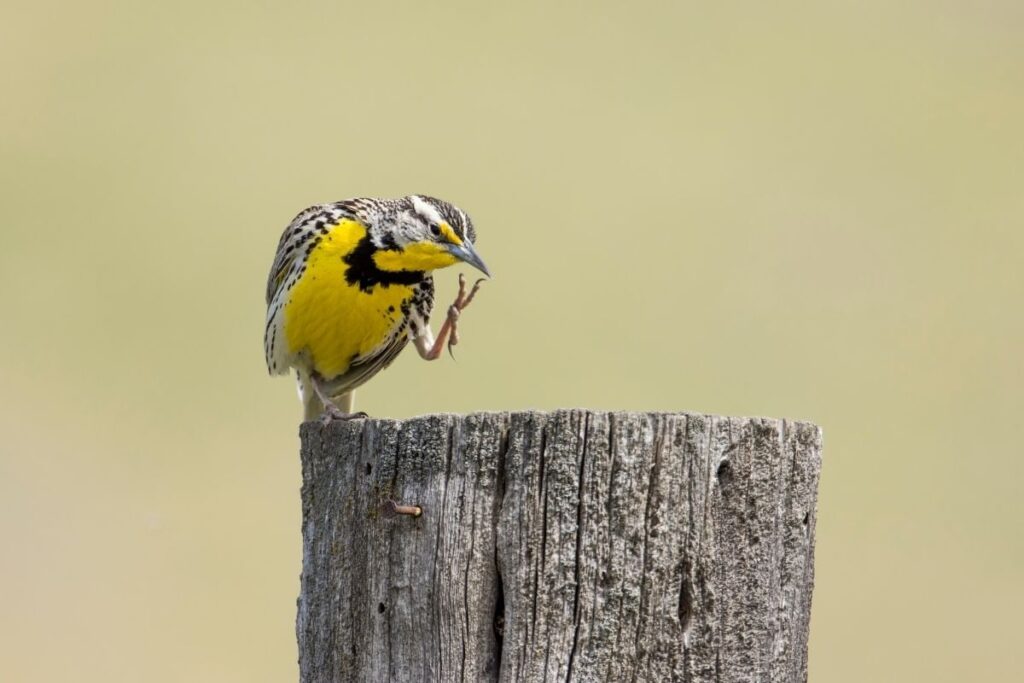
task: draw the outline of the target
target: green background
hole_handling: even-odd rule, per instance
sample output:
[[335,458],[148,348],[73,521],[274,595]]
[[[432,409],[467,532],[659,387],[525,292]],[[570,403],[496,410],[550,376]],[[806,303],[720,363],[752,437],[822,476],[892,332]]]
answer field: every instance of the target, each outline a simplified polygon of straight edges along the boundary
[[[262,352],[265,278],[281,229],[304,206],[353,196],[431,193],[462,205],[477,222],[480,250],[495,274],[464,317],[458,361],[423,362],[410,352],[358,393],[359,406],[374,415],[408,416],[427,412],[569,407],[695,411],[810,419],[825,430],[810,659],[811,681],[1020,680],[1024,590],[1021,437],[1024,264],[1024,11],[1020,2],[477,3],[7,2],[0,7],[0,579],[0,678],[6,682],[131,681],[217,683],[297,680],[294,617],[300,567],[298,404],[291,380],[267,377]],[[438,273],[442,301],[454,295],[455,269]]]

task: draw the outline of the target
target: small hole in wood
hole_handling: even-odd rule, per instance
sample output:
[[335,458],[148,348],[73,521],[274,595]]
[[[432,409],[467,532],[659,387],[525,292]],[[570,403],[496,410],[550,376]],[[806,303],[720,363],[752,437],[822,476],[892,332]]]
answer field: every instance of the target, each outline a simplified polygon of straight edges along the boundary
[[809,524],[809,512],[804,515],[803,520],[803,525],[806,526]]
[[372,471],[372,467],[371,463],[367,462],[365,465],[365,473],[366,475],[370,475]]
[[732,468],[729,462],[726,460],[719,465],[716,475],[720,486],[723,489],[727,488],[732,482],[733,476]]
[[385,606],[383,602],[382,602],[378,604],[378,608],[377,609],[378,613],[383,614],[385,611]]

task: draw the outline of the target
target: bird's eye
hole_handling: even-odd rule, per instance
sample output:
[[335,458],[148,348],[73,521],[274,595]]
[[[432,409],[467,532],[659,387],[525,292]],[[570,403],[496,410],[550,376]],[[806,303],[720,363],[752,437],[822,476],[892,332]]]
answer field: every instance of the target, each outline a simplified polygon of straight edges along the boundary
[[430,229],[432,234],[436,237],[440,237],[441,233],[441,231],[440,227],[436,224],[432,224]]

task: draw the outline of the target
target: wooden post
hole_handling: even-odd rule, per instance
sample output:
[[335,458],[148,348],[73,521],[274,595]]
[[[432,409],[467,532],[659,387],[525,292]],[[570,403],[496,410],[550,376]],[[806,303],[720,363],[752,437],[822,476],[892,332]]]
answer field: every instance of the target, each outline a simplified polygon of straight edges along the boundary
[[[302,426],[303,567],[297,626],[302,683],[366,681],[805,681],[821,433],[813,424],[769,419],[728,418],[695,414],[614,413],[573,411],[428,416],[404,421],[374,419]],[[393,503],[420,507],[422,515],[395,514]]]

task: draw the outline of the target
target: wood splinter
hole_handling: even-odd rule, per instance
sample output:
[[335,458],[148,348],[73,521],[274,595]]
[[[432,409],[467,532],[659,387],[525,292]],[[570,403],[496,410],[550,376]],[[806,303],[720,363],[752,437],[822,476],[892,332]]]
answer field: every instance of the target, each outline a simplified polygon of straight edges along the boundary
[[389,499],[384,504],[384,511],[390,515],[400,514],[414,517],[418,517],[422,515],[422,509],[420,506],[399,504],[393,500]]

